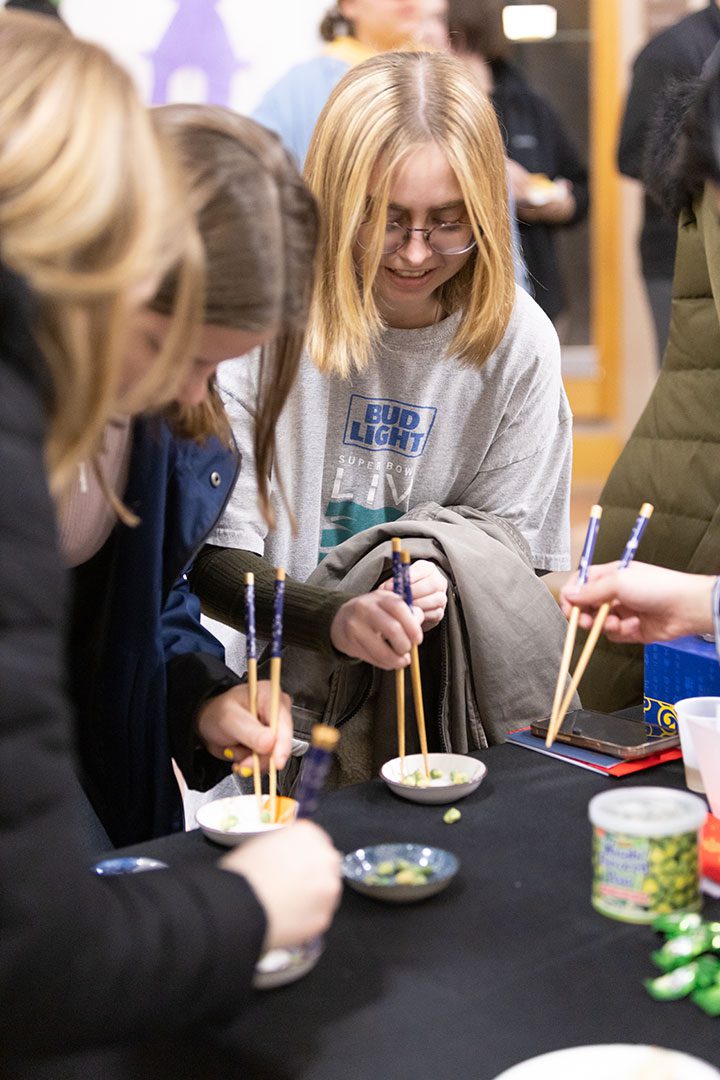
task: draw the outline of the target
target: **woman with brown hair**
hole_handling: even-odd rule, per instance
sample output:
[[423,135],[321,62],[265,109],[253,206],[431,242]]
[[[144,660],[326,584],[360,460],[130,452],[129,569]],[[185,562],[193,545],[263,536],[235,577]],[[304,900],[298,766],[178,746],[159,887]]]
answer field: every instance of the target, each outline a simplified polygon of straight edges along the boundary
[[[296,372],[311,291],[317,228],[315,204],[278,140],[252,121],[219,107],[176,105],[153,111],[155,128],[173,145],[184,167],[205,256],[206,278],[203,323],[189,375],[162,418],[117,418],[107,429],[105,454],[78,474],[61,519],[61,539],[74,579],[71,651],[72,690],[78,707],[81,774],[85,790],[113,844],[124,845],[183,828],[182,802],[171,764],[173,756],[191,787],[205,788],[228,774],[227,748],[241,764],[253,749],[283,765],[289,752],[290,716],[284,699],[278,744],[274,747],[267,723],[268,683],[259,684],[259,726],[250,716],[247,686],[224,665],[222,646],[200,624],[199,602],[189,591],[183,571],[220,515],[234,485],[239,466],[228,421],[213,384],[218,363],[262,346],[262,374],[259,387],[242,405],[252,413],[260,505],[269,524],[272,520],[267,490],[276,421]],[[146,365],[166,336],[178,282],[171,273],[131,325],[128,352],[131,363]],[[114,504],[122,509],[119,523],[102,491],[109,487]]]
[[[80,835],[80,807],[72,761],[72,713],[65,691],[66,589],[56,534],[56,505],[76,477],[79,463],[95,459],[110,417],[163,408],[191,382],[203,286],[201,250],[169,146],[154,131],[127,74],[101,49],[73,37],[52,21],[0,12],[0,777],[0,926],[0,1072],[5,1077],[70,1076],[73,1065],[57,1059],[87,1049],[166,1036],[171,1044],[196,1024],[231,1018],[244,1002],[260,947],[301,943],[326,929],[339,894],[338,858],[324,834],[311,825],[295,826],[231,853],[219,864],[107,879],[90,874]],[[127,362],[127,325],[171,270],[177,283],[165,346],[144,363]],[[118,1057],[96,1075],[120,1077]]]

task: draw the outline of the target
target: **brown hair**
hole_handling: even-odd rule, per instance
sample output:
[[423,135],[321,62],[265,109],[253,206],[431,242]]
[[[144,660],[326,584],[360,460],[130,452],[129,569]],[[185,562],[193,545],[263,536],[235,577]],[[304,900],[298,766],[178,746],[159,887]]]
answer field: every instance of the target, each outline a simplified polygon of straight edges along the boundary
[[476,0],[448,0],[448,24],[452,49],[460,54],[467,53],[480,56],[488,62],[507,61],[511,54],[511,46],[503,31],[502,20],[502,4],[496,0],[487,0],[480,6]]
[[[262,349],[258,395],[254,406],[256,462],[259,502],[268,524],[274,523],[268,493],[268,480],[273,462],[275,426],[297,372],[312,291],[318,224],[315,202],[278,138],[250,119],[218,106],[175,105],[153,110],[155,127],[172,140],[187,173],[192,203],[205,252],[206,276],[204,323],[248,331],[277,330],[274,342]],[[213,387],[206,403],[191,409],[174,408],[170,419],[176,431],[193,438],[229,434],[228,423],[218,393]],[[177,284],[172,274],[166,278],[150,307],[164,314],[171,310]]]
[[353,36],[354,33],[352,23],[342,15],[337,5],[327,11],[320,23],[319,32],[321,37],[324,41],[331,42],[342,36]]

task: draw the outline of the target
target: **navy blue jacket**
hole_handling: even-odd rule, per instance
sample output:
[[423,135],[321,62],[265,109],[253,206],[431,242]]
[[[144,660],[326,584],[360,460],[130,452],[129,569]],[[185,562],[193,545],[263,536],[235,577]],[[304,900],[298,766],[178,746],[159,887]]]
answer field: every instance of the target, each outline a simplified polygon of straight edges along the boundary
[[183,828],[181,800],[170,762],[174,755],[192,786],[205,787],[225,776],[229,767],[197,749],[193,723],[201,702],[241,681],[225,665],[222,645],[200,625],[200,601],[190,592],[184,571],[220,515],[235,483],[239,457],[213,437],[204,444],[174,437],[164,420],[141,418],[134,423],[132,453],[124,502],[141,520],[135,529],[119,523],[100,553],[74,572],[74,606],[70,650],[73,694],[78,708],[78,746],[83,783],[97,813],[114,845],[125,845]]

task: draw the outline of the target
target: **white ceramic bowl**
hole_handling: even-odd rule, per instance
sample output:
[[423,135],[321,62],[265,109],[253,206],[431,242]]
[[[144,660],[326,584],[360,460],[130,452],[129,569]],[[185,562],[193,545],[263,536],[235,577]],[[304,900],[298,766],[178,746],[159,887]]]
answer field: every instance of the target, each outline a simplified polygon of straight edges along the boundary
[[495,1078],[495,1080],[581,1080],[634,1080],[652,1080],[656,1077],[663,1080],[718,1080],[720,1073],[710,1064],[676,1051],[652,1046],[632,1044],[604,1044],[599,1045],[574,1047],[556,1051],[519,1063]]
[[[265,823],[261,821],[255,794],[226,797],[205,804],[197,810],[196,820],[203,833],[210,839],[219,844],[230,847],[239,845],[250,837],[274,831],[292,822],[296,817],[298,805],[296,800],[278,796],[278,820],[274,823]],[[263,796],[263,806],[267,801],[267,796]]]
[[[428,760],[430,769],[439,769],[447,776],[452,772],[465,773],[468,777],[468,783],[452,784],[444,780],[430,780],[427,787],[410,786],[401,781],[401,758],[395,758],[385,763],[380,770],[380,776],[395,794],[414,802],[429,804],[441,804],[452,803],[472,793],[487,775],[487,768],[481,761],[464,755],[449,753],[429,753]],[[414,754],[404,757],[404,776],[424,770],[423,758],[421,754]]]

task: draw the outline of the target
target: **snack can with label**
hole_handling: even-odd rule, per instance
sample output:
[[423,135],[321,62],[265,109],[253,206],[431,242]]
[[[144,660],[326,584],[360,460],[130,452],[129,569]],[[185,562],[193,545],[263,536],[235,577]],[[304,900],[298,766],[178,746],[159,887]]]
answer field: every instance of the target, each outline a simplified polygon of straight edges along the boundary
[[698,852],[698,833],[708,812],[704,801],[688,793],[660,787],[632,787],[600,793],[589,802],[589,815],[593,828],[592,852],[593,870],[592,905],[603,914],[626,922],[650,923],[659,915],[679,911],[697,911],[702,903],[699,885]]

